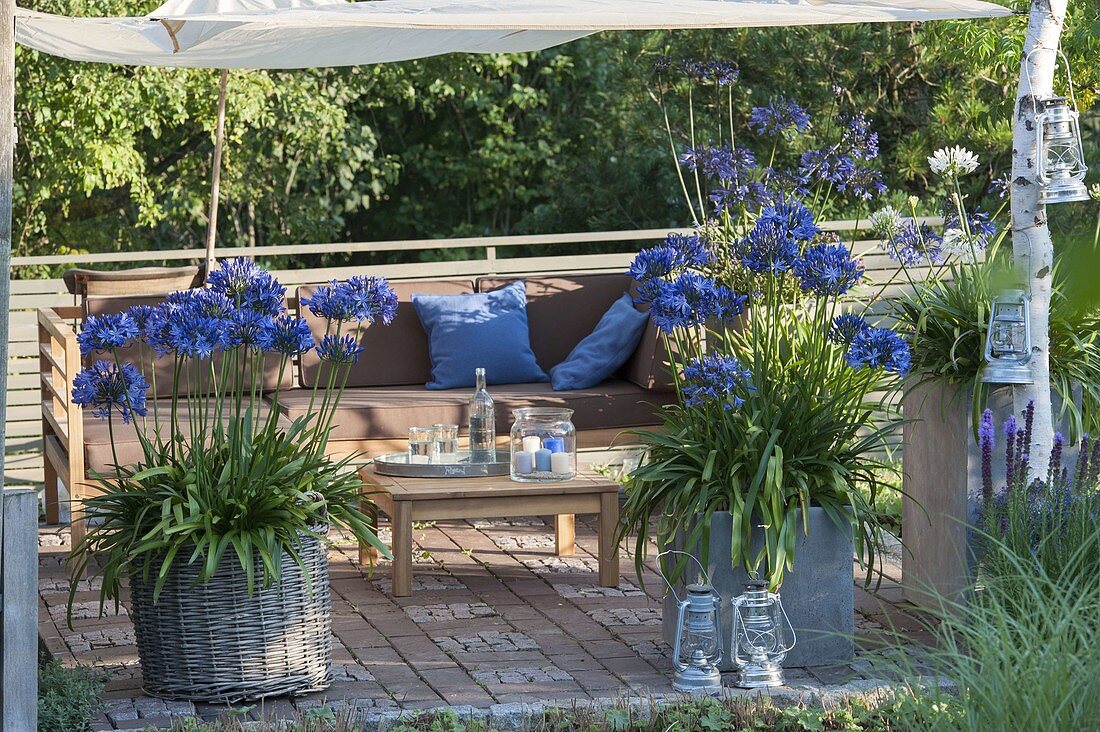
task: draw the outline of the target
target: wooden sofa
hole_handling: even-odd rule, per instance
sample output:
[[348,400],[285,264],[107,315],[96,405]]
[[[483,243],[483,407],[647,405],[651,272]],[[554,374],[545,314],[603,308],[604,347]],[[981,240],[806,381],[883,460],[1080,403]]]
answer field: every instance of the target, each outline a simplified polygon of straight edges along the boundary
[[[413,293],[455,294],[494,290],[517,278],[486,278],[392,282],[401,303],[392,326],[365,328],[361,341],[365,353],[353,368],[336,417],[329,450],[335,454],[359,453],[369,457],[405,449],[408,427],[443,422],[464,425],[470,389],[431,391],[424,388],[430,373],[427,338],[410,301]],[[41,309],[38,316],[42,381],[43,442],[47,522],[57,523],[60,515],[58,480],[66,487],[72,500],[74,540],[84,533],[79,501],[98,490],[88,476],[109,470],[111,450],[105,425],[71,403],[72,381],[82,364],[75,334],[85,316],[121,311],[140,302],[155,302],[160,296],[132,296],[87,298],[83,305]],[[505,445],[513,409],[526,406],[559,406],[573,409],[579,448],[608,447],[624,430],[658,424],[657,406],[673,400],[658,332],[650,325],[635,353],[617,375],[594,388],[578,391],[554,392],[548,383],[490,386],[497,408],[498,440]],[[532,348],[544,371],[563,360],[577,343],[589,334],[613,302],[632,286],[629,276],[618,274],[581,274],[525,277]],[[319,363],[314,352],[305,355],[280,387],[279,406],[282,418],[292,419],[305,414]],[[138,458],[136,439],[116,428],[120,463]],[[302,286],[286,299],[289,312],[297,313],[299,298],[311,295],[315,286]],[[324,322],[305,312],[317,338],[324,333]],[[274,389],[273,375],[267,386]]]

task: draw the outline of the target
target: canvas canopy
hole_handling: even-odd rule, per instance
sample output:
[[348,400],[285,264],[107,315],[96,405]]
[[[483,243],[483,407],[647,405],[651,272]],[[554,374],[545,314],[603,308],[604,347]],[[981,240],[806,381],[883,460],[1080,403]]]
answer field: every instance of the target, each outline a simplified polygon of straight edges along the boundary
[[377,0],[370,2],[334,2],[330,0],[170,0],[147,16],[123,18],[72,18],[18,8],[16,15],[16,39],[25,46],[74,60],[155,66],[283,69],[393,62],[456,52],[484,53],[540,50],[604,30],[691,29],[921,21],[1005,16],[1011,10],[979,0]]

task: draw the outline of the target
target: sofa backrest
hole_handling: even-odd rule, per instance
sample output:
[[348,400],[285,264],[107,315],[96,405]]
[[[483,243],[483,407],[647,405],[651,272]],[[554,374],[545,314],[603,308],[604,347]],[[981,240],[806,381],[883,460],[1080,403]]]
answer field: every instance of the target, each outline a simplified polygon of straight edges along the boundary
[[[521,277],[482,277],[477,280],[478,292],[492,291],[520,279],[525,280],[527,296],[527,312],[532,348],[540,366],[546,371],[563,361],[577,344],[591,333],[612,304],[626,292],[635,293],[635,282],[629,275],[617,273],[598,274],[565,274]],[[665,363],[664,348],[655,328],[649,324],[635,353],[620,371],[619,376],[648,389],[664,389],[671,383]]]
[[[359,342],[364,351],[349,371],[347,387],[365,387],[425,384],[431,379],[431,367],[427,335],[412,304],[412,295],[417,293],[447,295],[474,293],[473,280],[437,280],[414,282],[390,282],[399,299],[396,318],[389,326],[366,326],[360,332]],[[300,385],[311,388],[317,381],[320,363],[315,352],[311,351],[301,357]],[[300,307],[301,313],[307,320],[317,341],[325,335],[326,321],[311,314],[307,307]],[[311,296],[318,286],[300,286],[297,291],[299,299]]]
[[[137,364],[150,383],[152,398],[167,398],[171,396],[175,360],[171,357],[154,358],[155,354],[148,347],[139,345],[120,350],[119,354],[121,361]],[[98,297],[86,299],[84,305],[85,317],[118,313],[137,305],[156,305],[163,301],[163,296]],[[263,389],[267,391],[290,388],[293,384],[293,366],[288,366],[279,382],[279,366],[280,358],[276,355],[268,355],[265,359]],[[190,372],[181,375],[182,393],[192,393]],[[234,368],[228,370],[230,384],[224,388],[228,391],[234,391],[233,381],[240,371]],[[101,354],[91,354],[85,358],[85,362],[106,357]],[[203,372],[202,390],[208,390],[207,373]],[[219,356],[214,359],[216,373],[221,373]],[[155,370],[150,370],[150,362]]]

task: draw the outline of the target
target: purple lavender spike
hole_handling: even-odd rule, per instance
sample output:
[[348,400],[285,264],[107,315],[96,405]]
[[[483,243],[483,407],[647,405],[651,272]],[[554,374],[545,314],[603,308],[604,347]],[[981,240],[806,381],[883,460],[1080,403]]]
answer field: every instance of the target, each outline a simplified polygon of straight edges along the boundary
[[983,501],[988,504],[991,500],[993,495],[992,462],[995,434],[992,411],[987,408],[982,415],[979,428],[979,442],[981,451],[982,491]]
[[1032,432],[1035,408],[1034,401],[1030,401],[1024,411],[1024,425],[1025,444],[1029,446],[1032,444]]

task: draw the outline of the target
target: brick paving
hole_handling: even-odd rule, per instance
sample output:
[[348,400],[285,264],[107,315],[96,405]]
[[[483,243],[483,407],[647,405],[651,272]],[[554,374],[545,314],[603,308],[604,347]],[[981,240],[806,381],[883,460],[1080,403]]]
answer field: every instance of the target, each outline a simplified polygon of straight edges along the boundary
[[[390,597],[390,567],[387,561],[372,569],[358,565],[356,543],[338,535],[330,552],[334,682],[327,691],[293,699],[275,699],[233,710],[221,705],[162,701],[141,694],[141,671],[125,599],[120,609],[98,617],[99,580],[94,577],[79,584],[71,630],[65,622],[67,532],[47,527],[40,531],[40,637],[47,651],[63,663],[92,665],[106,672],[105,709],[92,730],[163,728],[182,718],[289,716],[324,706],[335,711],[352,709],[366,716],[449,705],[488,709],[515,703],[598,700],[628,695],[651,697],[669,693],[670,649],[661,638],[659,597],[643,593],[628,556],[623,555],[621,584],[615,589],[598,586],[594,524],[577,518],[577,556],[560,558],[553,555],[553,526],[541,519],[452,521],[417,525],[413,533],[418,557],[411,598]],[[912,608],[902,601],[895,566],[887,565],[885,579],[872,595],[857,584],[857,627],[861,649],[854,663],[840,667],[788,670],[791,690],[847,689],[880,676],[871,662],[874,648],[889,644],[891,628],[901,629],[918,641],[929,637]],[[648,566],[642,580],[651,593],[663,585]]]

